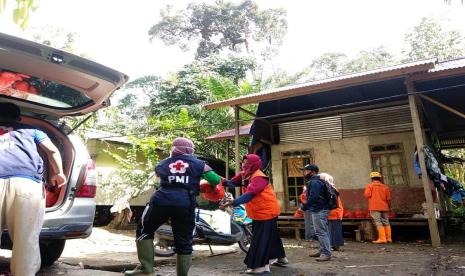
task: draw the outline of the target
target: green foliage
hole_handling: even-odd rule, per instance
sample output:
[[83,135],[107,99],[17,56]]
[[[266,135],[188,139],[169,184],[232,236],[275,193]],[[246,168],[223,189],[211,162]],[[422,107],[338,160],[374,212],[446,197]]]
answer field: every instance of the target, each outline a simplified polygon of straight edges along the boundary
[[120,167],[117,171],[98,185],[102,188],[101,197],[105,200],[113,200],[123,198],[129,199],[130,198],[137,197],[137,195],[153,186],[153,183],[148,182],[148,181],[153,170],[153,164],[159,160],[157,159],[140,160],[138,157],[139,148],[135,145],[129,148],[120,147],[120,149],[126,153],[122,155],[116,154],[108,150],[104,149],[104,151],[111,156]]
[[35,42],[39,43],[77,55],[92,60],[92,56],[86,53],[78,53],[76,48],[76,44],[78,40],[78,34],[75,32],[68,32],[62,28],[50,25],[47,25],[39,27],[31,28],[30,31]]
[[339,76],[339,75],[353,73],[370,70],[391,65],[395,62],[393,55],[388,52],[384,47],[380,47],[372,49],[360,51],[354,58],[350,58],[346,55],[342,53],[325,53],[313,61],[310,67],[306,70],[311,73],[313,79],[318,79]]
[[255,62],[249,58],[238,57],[220,58],[216,55],[208,58],[196,61],[185,66],[173,75],[169,79],[162,81],[158,87],[157,97],[152,97],[150,107],[152,115],[161,114],[164,110],[175,107],[184,105],[188,106],[201,104],[212,98],[211,86],[205,84],[205,79],[216,78],[223,78],[231,80],[231,86],[237,86],[240,80],[245,78],[247,72],[255,68]]
[[444,166],[445,174],[450,177],[457,180],[461,183],[465,183],[465,162],[460,162],[460,160],[465,160],[465,149],[452,149],[450,150],[444,150],[443,153],[448,157],[451,159],[455,158],[456,162],[452,163],[448,163],[444,164]]
[[428,58],[436,57],[443,60],[454,57],[462,56],[465,52],[464,39],[458,30],[450,30],[444,29],[438,21],[432,18],[423,18],[420,24],[414,27],[412,31],[405,36],[406,47],[403,52],[407,57],[408,60],[418,60]]
[[148,96],[153,97],[157,96],[160,84],[162,81],[161,77],[155,76],[144,76],[132,81],[125,85],[126,90],[127,89],[139,89],[145,94]]
[[265,41],[270,48],[275,49],[282,44],[282,39],[287,30],[286,12],[281,9],[274,9],[260,10],[255,2],[248,0],[236,3],[218,0],[212,4],[202,3],[190,3],[185,10],[173,11],[170,5],[160,12],[161,20],[149,30],[150,39],[159,38],[167,45],[177,45],[184,50],[188,50],[193,43],[197,44],[196,57],[200,59],[228,50],[235,52],[245,51],[249,52],[253,42]]
[[460,207],[453,209],[452,212],[453,216],[456,217],[461,218],[465,220],[465,207],[461,206]]
[[370,50],[363,50],[358,53],[355,58],[348,61],[344,66],[343,73],[351,73],[370,70],[379,68],[391,65],[397,61],[394,58],[393,54],[389,53],[385,48],[381,46]]
[[[15,0],[16,4],[15,8],[13,10],[13,19],[14,23],[20,26],[23,30],[27,28],[31,14],[38,9],[39,5],[38,0]],[[6,0],[0,0],[0,13],[4,11],[6,9],[8,1]]]
[[308,78],[309,73],[310,75],[311,68],[308,67],[303,70],[294,74],[290,74],[287,72],[281,69],[279,69],[273,73],[273,74],[266,78],[262,81],[261,85],[263,89],[270,89],[294,84],[302,82],[302,80]]
[[77,34],[76,32],[66,32],[64,29],[49,25],[38,28],[34,28],[32,29],[34,41],[51,47],[66,51],[71,53],[75,53],[75,46],[76,42]]
[[373,49],[360,51],[355,57],[349,58],[345,53],[331,52],[325,53],[311,62],[311,65],[299,72],[291,75],[284,71],[280,70],[268,78],[263,81],[263,87],[268,89],[278,87],[304,82],[321,79],[339,76],[345,74],[354,73],[388,66],[394,64],[396,61],[393,55],[387,51],[384,47],[378,47]]
[[319,79],[323,78],[334,77],[338,75],[342,72],[344,72],[344,66],[347,62],[347,58],[346,54],[342,53],[329,52],[323,54],[318,58],[313,60],[310,66],[311,69],[313,69],[315,79]]

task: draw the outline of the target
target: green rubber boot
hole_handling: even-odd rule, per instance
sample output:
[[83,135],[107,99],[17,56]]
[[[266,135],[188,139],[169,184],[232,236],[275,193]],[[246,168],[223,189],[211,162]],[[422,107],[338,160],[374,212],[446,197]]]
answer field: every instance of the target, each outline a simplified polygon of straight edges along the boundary
[[137,252],[140,263],[134,270],[126,271],[124,275],[138,276],[145,275],[154,275],[154,268],[153,270],[154,262],[154,250],[153,239],[148,239],[146,240],[136,241]]
[[190,268],[192,260],[192,255],[183,255],[177,254],[177,259],[176,266],[177,276],[188,276],[188,272]]

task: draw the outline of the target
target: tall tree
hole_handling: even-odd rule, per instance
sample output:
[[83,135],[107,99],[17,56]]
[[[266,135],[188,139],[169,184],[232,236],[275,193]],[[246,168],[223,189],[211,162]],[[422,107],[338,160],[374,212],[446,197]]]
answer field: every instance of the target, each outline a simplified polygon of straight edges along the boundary
[[310,77],[314,79],[319,79],[332,77],[336,76],[342,72],[347,61],[347,55],[343,53],[332,52],[328,52],[323,54],[319,57],[313,60],[310,66],[309,73],[314,75]]
[[426,17],[421,20],[420,24],[414,27],[412,31],[406,34],[405,38],[406,46],[403,52],[407,57],[407,60],[418,60],[427,58],[436,57],[440,59],[444,59],[461,56],[465,53],[464,39],[461,33],[456,30],[445,29],[438,21],[432,18],[426,18]]
[[356,56],[348,61],[344,66],[343,73],[351,73],[370,70],[387,66],[391,65],[396,62],[394,55],[387,51],[384,47],[381,46],[376,48],[368,50],[363,50],[359,52]]
[[220,58],[216,55],[205,59],[195,61],[185,66],[169,78],[160,83],[158,96],[151,101],[152,114],[158,114],[164,110],[173,107],[186,105],[187,106],[195,105],[203,103],[212,97],[212,93],[210,89],[201,83],[202,80],[210,76],[220,76],[228,79],[237,85],[241,79],[245,79],[247,72],[255,68],[255,63],[252,59],[246,58],[231,57],[227,58]]
[[149,29],[150,39],[159,38],[167,45],[178,45],[182,50],[187,50],[194,41],[197,46],[196,53],[196,58],[204,58],[221,52],[225,49],[236,52],[246,51],[250,53],[253,42],[267,42],[268,46],[267,51],[279,47],[287,30],[286,12],[282,9],[272,9],[260,10],[255,2],[247,0],[237,4],[221,0],[216,0],[214,4],[200,3],[190,3],[185,10],[175,11],[169,6],[161,12],[161,20]]
[[282,86],[338,76],[340,75],[353,73],[375,69],[391,65],[397,62],[393,54],[389,53],[384,47],[382,46],[375,48],[358,52],[354,57],[348,57],[346,54],[337,52],[331,52],[325,53],[317,58],[313,59],[310,65],[297,73],[291,74],[281,70],[276,71],[276,72],[262,82],[262,87],[268,89]]

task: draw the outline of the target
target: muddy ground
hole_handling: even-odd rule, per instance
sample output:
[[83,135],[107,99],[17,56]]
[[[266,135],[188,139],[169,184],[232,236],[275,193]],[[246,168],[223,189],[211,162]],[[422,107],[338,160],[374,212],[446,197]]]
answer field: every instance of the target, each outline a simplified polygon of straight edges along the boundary
[[[298,241],[294,239],[284,239],[286,252],[291,263],[287,268],[272,267],[273,275],[383,275],[465,275],[465,240],[461,237],[451,239],[440,248],[433,248],[423,240],[418,240],[414,242],[398,242],[393,244],[377,245],[346,240],[343,252],[335,252],[332,261],[325,263],[318,263],[308,255],[317,249],[311,248],[317,245]],[[69,244],[60,261],[70,264],[79,262],[86,267],[109,270],[119,272],[132,267],[137,261],[134,245],[134,231],[108,231],[98,227],[90,239],[74,244],[74,250]],[[197,246],[190,275],[237,275],[246,270],[243,261],[245,254],[241,252],[237,246],[223,247],[214,247],[215,256],[211,256],[207,246]],[[174,258],[156,258],[157,273],[161,275],[174,275]],[[84,243],[92,245],[86,249],[91,251],[105,250],[102,252],[86,253]],[[68,257],[72,251],[77,257]]]
[[[377,245],[346,240],[343,252],[334,252],[334,257],[330,262],[318,263],[312,258],[307,255],[314,251],[313,245],[292,239],[284,239],[285,247],[290,263],[286,268],[272,267],[273,275],[283,275],[287,276],[296,275],[465,275],[465,240],[461,238],[452,238],[441,247],[434,249],[423,240],[408,243],[404,242],[385,245]],[[50,268],[42,270],[39,275],[117,275],[126,269],[130,269],[137,264],[137,257],[134,244],[134,231],[109,231],[103,228],[95,228],[93,233],[89,239],[68,241],[62,256],[56,264]],[[240,251],[237,246],[223,247],[213,247],[216,256],[211,256],[207,246],[196,246],[193,263],[190,275],[240,275],[245,269],[243,262],[245,254]],[[175,275],[174,258],[156,258],[156,274],[161,275]],[[8,256],[0,258],[0,267],[7,265]]]

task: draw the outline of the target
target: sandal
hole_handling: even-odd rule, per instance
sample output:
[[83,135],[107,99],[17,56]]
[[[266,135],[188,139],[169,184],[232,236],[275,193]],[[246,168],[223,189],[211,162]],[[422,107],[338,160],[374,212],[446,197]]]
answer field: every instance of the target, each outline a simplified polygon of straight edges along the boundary
[[276,259],[276,260],[269,264],[281,267],[286,267],[289,263],[289,261],[285,259],[285,260],[280,259]]

